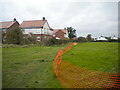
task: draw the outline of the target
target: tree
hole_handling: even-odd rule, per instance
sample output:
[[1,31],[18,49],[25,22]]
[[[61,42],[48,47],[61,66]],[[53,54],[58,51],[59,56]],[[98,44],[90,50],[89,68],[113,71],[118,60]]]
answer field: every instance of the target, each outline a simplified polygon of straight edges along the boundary
[[110,41],[111,43],[111,37],[105,37],[109,43]]
[[31,33],[27,34],[29,35],[24,35],[24,44],[35,44],[36,42],[34,35]]
[[68,35],[68,36],[71,40],[72,38],[76,37],[76,30],[75,29],[71,27],[67,27]]
[[93,39],[91,35],[92,34],[88,34],[86,38],[88,42],[89,41],[93,41]]
[[85,37],[78,37],[78,41],[81,42],[86,42],[87,41]]
[[23,35],[22,30],[18,27],[11,29],[7,31],[6,36],[6,43],[9,44],[23,44]]

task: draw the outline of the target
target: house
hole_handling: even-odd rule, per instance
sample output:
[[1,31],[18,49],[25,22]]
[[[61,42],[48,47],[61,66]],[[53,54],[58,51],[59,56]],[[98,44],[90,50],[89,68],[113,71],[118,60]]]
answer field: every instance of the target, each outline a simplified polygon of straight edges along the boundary
[[68,33],[66,28],[62,29],[53,29],[53,37],[55,37],[57,39],[63,39],[68,38]]
[[0,33],[2,33],[3,37],[2,35],[2,40],[3,44],[5,40],[6,42],[6,32],[11,29],[18,27],[20,26],[18,25],[20,25],[18,21],[14,18],[13,21],[0,22]]
[[114,36],[112,36],[111,39],[116,40],[118,40],[118,38]]
[[101,36],[97,38],[95,38],[95,41],[108,41],[105,37]]
[[52,28],[49,26],[48,22],[45,18],[44,16],[42,20],[33,20],[23,21],[20,26],[20,28],[22,28],[24,34],[29,35],[27,34],[32,33],[35,37],[37,41],[42,41],[46,40],[50,38],[52,38],[53,32]]
[[18,27],[20,26],[18,25],[20,25],[18,21],[14,18],[14,20],[12,21],[0,22],[0,30],[1,30],[6,33],[8,29],[9,30],[13,28]]

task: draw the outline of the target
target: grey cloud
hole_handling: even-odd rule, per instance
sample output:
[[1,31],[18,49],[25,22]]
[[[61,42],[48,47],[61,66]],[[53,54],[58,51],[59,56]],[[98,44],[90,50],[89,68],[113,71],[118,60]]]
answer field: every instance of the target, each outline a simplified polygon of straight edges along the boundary
[[3,16],[1,20],[1,21],[5,21],[12,20],[15,16],[20,23],[24,20],[37,19],[41,19],[44,15],[52,28],[62,28],[71,26],[77,30],[77,35],[80,36],[85,36],[90,33],[95,37],[97,37],[101,35],[105,35],[108,36],[113,35],[113,34],[117,36],[118,34],[117,22],[118,18],[118,11],[117,13],[118,8],[118,4],[114,2],[101,2],[103,3],[95,2],[56,2],[53,0],[55,2],[49,2],[45,1],[41,2],[28,1],[20,0],[22,1],[15,0],[17,1],[11,0],[11,2],[6,2],[2,3],[2,8],[0,8],[1,11],[2,9],[2,14]]

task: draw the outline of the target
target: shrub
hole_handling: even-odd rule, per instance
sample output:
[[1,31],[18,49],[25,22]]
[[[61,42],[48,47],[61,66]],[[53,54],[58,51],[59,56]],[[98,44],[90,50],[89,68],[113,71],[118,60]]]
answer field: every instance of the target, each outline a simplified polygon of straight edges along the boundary
[[23,40],[24,44],[36,44],[37,43],[33,34],[31,33],[27,34],[29,35],[24,35],[24,39]]
[[37,44],[27,44],[23,45],[11,44],[2,44],[2,47],[5,48],[27,48],[36,46],[40,46]]
[[48,46],[57,45],[64,44],[70,41],[66,40],[60,40],[53,38],[50,39],[44,42],[44,45]]
[[78,42],[86,42],[87,41],[85,37],[78,37]]
[[95,40],[93,39],[91,34],[88,34],[86,38],[87,41],[89,42],[93,42]]

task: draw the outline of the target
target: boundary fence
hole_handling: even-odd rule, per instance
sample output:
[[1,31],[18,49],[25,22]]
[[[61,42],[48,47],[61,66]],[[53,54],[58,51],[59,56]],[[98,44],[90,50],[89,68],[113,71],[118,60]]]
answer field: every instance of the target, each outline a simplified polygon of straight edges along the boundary
[[111,73],[103,72],[99,72],[92,70],[86,69],[72,64],[68,62],[63,61],[62,59],[62,55],[72,48],[74,44],[75,45],[77,44],[75,43],[71,43],[70,46],[63,50],[60,50],[54,59],[53,64],[53,69],[57,77],[60,81],[62,85],[66,88],[120,88],[120,73]]

